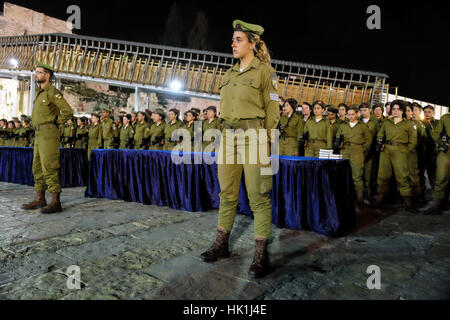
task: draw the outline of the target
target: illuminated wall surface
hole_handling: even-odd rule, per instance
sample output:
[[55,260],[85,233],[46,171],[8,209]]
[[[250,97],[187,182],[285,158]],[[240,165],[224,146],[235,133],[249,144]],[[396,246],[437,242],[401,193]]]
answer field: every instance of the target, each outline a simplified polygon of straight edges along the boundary
[[18,82],[17,80],[3,79],[0,78],[0,118],[10,119],[15,116],[17,116],[18,110],[15,113],[14,106],[15,100],[17,96],[17,109],[19,102],[19,96],[17,93],[17,88]]

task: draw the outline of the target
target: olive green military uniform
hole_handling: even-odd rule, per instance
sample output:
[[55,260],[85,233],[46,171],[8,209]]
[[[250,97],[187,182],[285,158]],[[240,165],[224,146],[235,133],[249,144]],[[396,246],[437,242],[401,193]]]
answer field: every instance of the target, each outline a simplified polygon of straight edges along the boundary
[[376,138],[379,128],[379,123],[377,118],[372,115],[366,123],[362,117],[361,120],[368,128],[369,132],[371,136],[371,140],[369,145],[369,149],[366,152],[364,167],[364,188],[367,192],[371,191],[371,194],[375,194],[376,190],[376,175],[377,177],[376,171],[379,169],[373,164],[377,161],[374,159],[378,156],[375,150],[376,148]]
[[426,136],[425,127],[421,121],[415,120],[409,120],[412,124],[414,128],[417,132],[417,142],[416,147],[412,149],[409,153],[407,157],[408,162],[409,178],[411,183],[412,191],[414,195],[420,195],[425,189],[422,190],[421,186],[419,164],[419,160],[420,148],[423,147],[423,141]]
[[[226,139],[228,129],[242,129],[247,133],[250,128],[255,130],[258,135],[261,128],[267,130],[266,134],[270,137],[271,130],[277,128],[280,117],[279,110],[279,99],[277,91],[277,78],[275,70],[269,65],[255,57],[247,68],[240,72],[240,61],[225,73],[220,88],[221,103],[219,116],[223,121],[223,132],[218,157],[224,160],[218,164],[218,176],[221,190],[218,226],[230,233],[233,225],[238,202],[242,171],[244,172],[249,201],[254,217],[254,237],[268,238],[271,230],[271,222],[272,208],[269,194],[272,189],[272,176],[260,174],[262,168],[270,170],[270,161],[266,164],[262,163],[261,159],[257,159],[255,164],[250,163],[249,155],[250,147],[264,148],[270,157],[270,150],[268,142],[258,141],[257,146],[251,146],[248,139],[237,139],[237,143]],[[234,162],[229,164],[230,155]]]
[[435,181],[436,177],[436,169],[437,151],[435,143],[432,136],[432,131],[438,126],[439,121],[434,119],[430,122],[426,121],[422,121],[425,126],[426,137],[424,140],[425,158],[424,165],[431,187],[434,188]]
[[62,140],[61,147],[63,148],[67,148],[72,147],[73,144],[75,139],[76,131],[76,127],[73,123],[71,124],[65,124],[64,126]]
[[342,154],[344,159],[349,159],[352,170],[352,177],[354,182],[355,188],[357,192],[363,192],[364,186],[364,179],[363,181],[364,171],[365,157],[371,145],[372,140],[372,136],[367,125],[359,120],[353,128],[348,121],[339,127],[337,134],[343,136],[343,147],[340,153]]
[[300,137],[303,133],[304,126],[304,122],[302,118],[295,112],[289,116],[281,116],[279,124],[280,130],[280,137],[279,144],[280,146],[279,151],[279,155],[286,156],[294,156],[298,154],[298,142]]
[[18,147],[19,145],[19,133],[21,128],[14,128],[15,129],[12,129],[13,134],[14,132],[14,136],[12,144],[13,147]]
[[35,132],[35,136],[33,166],[33,172],[36,191],[43,191],[47,190],[52,193],[57,193],[61,191],[59,172],[60,166],[59,131],[56,123],[66,123],[67,120],[73,117],[73,112],[70,106],[63,97],[59,90],[49,83],[43,89],[39,88],[36,93],[32,115],[32,121]]
[[6,129],[7,135],[7,136],[5,140],[5,146],[10,147],[14,146],[14,133],[13,129],[9,128]]
[[[445,196],[448,188],[448,183],[450,176],[450,150],[445,153],[443,151],[439,151],[437,158],[436,165],[436,179],[434,188],[433,193],[433,198],[442,200]],[[441,145],[441,134],[445,132],[448,138],[450,134],[450,114],[448,113],[442,116],[432,133],[432,136],[436,144],[439,146]]]
[[152,150],[163,150],[164,132],[165,128],[165,124],[166,123],[162,122],[158,125],[157,123],[153,123],[150,128],[150,145],[149,149]]
[[320,149],[332,149],[333,145],[333,130],[330,123],[329,119],[323,118],[317,122],[315,118],[310,119],[312,120],[307,120],[305,124],[304,130],[304,134],[308,134],[308,141],[307,145],[305,149],[305,157],[319,157]]
[[88,160],[90,159],[90,155],[92,151],[92,150],[100,148],[99,147],[100,125],[98,124],[93,124],[89,127],[88,134]]
[[116,128],[113,120],[109,118],[108,119],[102,120],[100,124],[100,128],[98,140],[99,147],[101,147],[104,149],[114,149],[113,139],[117,134],[116,132],[117,128]]
[[83,127],[78,127],[76,131],[74,148],[86,150],[87,148],[87,144],[89,131],[87,127],[86,129],[86,126],[81,126]]
[[133,140],[135,132],[131,124],[122,127],[120,131],[120,142],[119,149],[132,149],[133,145]]
[[393,117],[384,121],[378,134],[377,138],[383,137],[385,134],[386,140],[385,147],[380,155],[380,159],[377,183],[378,183],[378,193],[382,195],[387,193],[389,189],[389,181],[392,175],[392,171],[394,171],[395,177],[400,194],[404,197],[410,197],[412,194],[411,184],[409,180],[408,162],[407,159],[409,152],[417,145],[417,132],[410,121],[403,119],[395,125]]
[[[203,121],[202,125],[203,135],[205,135],[206,131],[212,129],[221,130],[221,122],[219,118],[214,118],[211,122],[207,119]],[[211,137],[211,139],[207,139],[210,141],[203,141],[202,147],[202,151],[205,151],[206,149],[209,146],[215,141],[215,137]],[[214,152],[214,151],[211,146],[211,147],[207,149],[211,151],[206,151],[207,152]]]
[[337,118],[335,122],[331,122],[333,121],[329,120],[332,128],[332,133],[333,139],[335,138],[338,131],[341,125],[347,123],[347,121],[344,121],[338,118]]
[[178,120],[177,119],[174,123],[170,122],[165,125],[164,136],[165,136],[165,140],[163,148],[163,150],[171,151],[178,144],[178,140],[174,141],[170,140],[172,139],[172,135],[174,131],[182,127],[182,122]]
[[18,136],[18,140],[16,146],[19,147],[28,147],[30,146],[31,138],[33,131],[31,128],[27,127],[21,127],[17,132]]
[[0,147],[6,146],[5,145],[6,139],[6,135],[7,131],[6,128],[0,128]]
[[135,144],[135,149],[140,150],[147,150],[148,148],[148,143],[147,139],[149,138],[150,134],[150,130],[147,125],[147,123],[143,122],[145,123],[138,123],[136,127],[134,138]]
[[185,129],[189,132],[189,136],[185,138],[191,137],[190,138],[190,142],[184,141],[185,137],[183,135],[183,140],[181,143],[183,146],[184,151],[189,151],[186,147],[190,145],[190,152],[194,152],[194,122],[190,122],[192,123],[184,123],[181,128],[184,129]]

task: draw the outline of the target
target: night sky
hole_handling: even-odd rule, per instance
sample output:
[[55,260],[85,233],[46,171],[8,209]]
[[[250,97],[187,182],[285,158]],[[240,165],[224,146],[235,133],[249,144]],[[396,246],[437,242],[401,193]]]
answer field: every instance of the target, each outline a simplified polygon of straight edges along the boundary
[[[272,58],[277,59],[359,69],[389,74],[390,87],[398,86],[400,95],[450,106],[450,81],[448,75],[450,71],[450,10],[441,2],[421,1],[420,3],[401,1],[382,2],[378,1],[296,1],[255,2],[245,1],[176,1],[181,14],[185,40],[192,26],[197,11],[202,10],[208,18],[208,40],[213,51],[231,53],[232,21],[238,19],[262,25],[266,30],[262,37],[269,46]],[[35,10],[60,19],[67,20],[66,8],[72,4],[80,5],[82,13],[81,30],[75,30],[77,34],[158,44],[164,31],[167,17],[173,1],[136,1],[130,0],[88,1],[64,0],[54,1],[40,0],[26,1],[10,0],[9,2]],[[366,10],[371,3],[381,7],[381,30],[369,30],[366,26],[367,15]]]

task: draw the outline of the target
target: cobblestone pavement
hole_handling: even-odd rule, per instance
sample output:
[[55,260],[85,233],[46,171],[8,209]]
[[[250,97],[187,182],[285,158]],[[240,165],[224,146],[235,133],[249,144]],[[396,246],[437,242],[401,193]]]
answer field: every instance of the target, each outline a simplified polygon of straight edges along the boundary
[[[409,214],[395,207],[388,212],[366,209],[358,214],[358,226],[356,231],[343,238],[330,238],[307,231],[297,231],[273,228],[270,247],[273,271],[263,279],[248,280],[247,271],[253,256],[253,223],[250,217],[238,215],[231,239],[232,257],[212,264],[203,263],[198,256],[214,241],[217,210],[193,213],[121,201],[84,198],[84,188],[64,189],[61,196],[64,212],[53,215],[40,215],[38,210],[26,211],[19,209],[20,204],[30,201],[35,195],[31,187],[0,182],[0,299],[319,299],[450,299],[450,216],[448,210],[441,216],[429,216]],[[67,285],[67,268],[72,265],[80,266],[82,286],[81,290],[68,290]],[[381,271],[381,290],[367,289],[367,268],[371,265],[378,265]]]

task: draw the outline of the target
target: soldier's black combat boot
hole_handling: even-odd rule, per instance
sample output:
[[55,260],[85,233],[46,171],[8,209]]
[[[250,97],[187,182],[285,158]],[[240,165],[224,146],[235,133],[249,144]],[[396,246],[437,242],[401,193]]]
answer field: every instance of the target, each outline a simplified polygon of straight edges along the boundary
[[204,262],[212,262],[216,261],[220,258],[228,258],[230,255],[228,244],[228,241],[230,233],[222,230],[217,229],[217,235],[216,240],[210,248],[200,256]]
[[268,244],[267,238],[262,240],[255,240],[255,251],[253,261],[249,269],[248,274],[251,278],[260,278],[265,276],[269,271],[270,267],[269,256],[267,248]]
[[442,203],[441,199],[434,198],[429,205],[429,206],[424,209],[424,214],[427,215],[438,215],[442,214],[441,207],[441,203]]
[[45,195],[45,191],[37,191],[36,198],[31,202],[27,204],[22,205],[21,208],[25,210],[29,210],[41,208],[45,207],[47,205]]
[[52,202],[47,206],[41,209],[41,213],[46,214],[50,214],[60,212],[62,211],[62,209],[60,201],[60,192],[54,192],[56,193],[52,193]]
[[413,202],[410,196],[405,196],[404,199],[405,208],[408,212],[415,213],[419,213],[419,212],[416,207],[415,207]]

